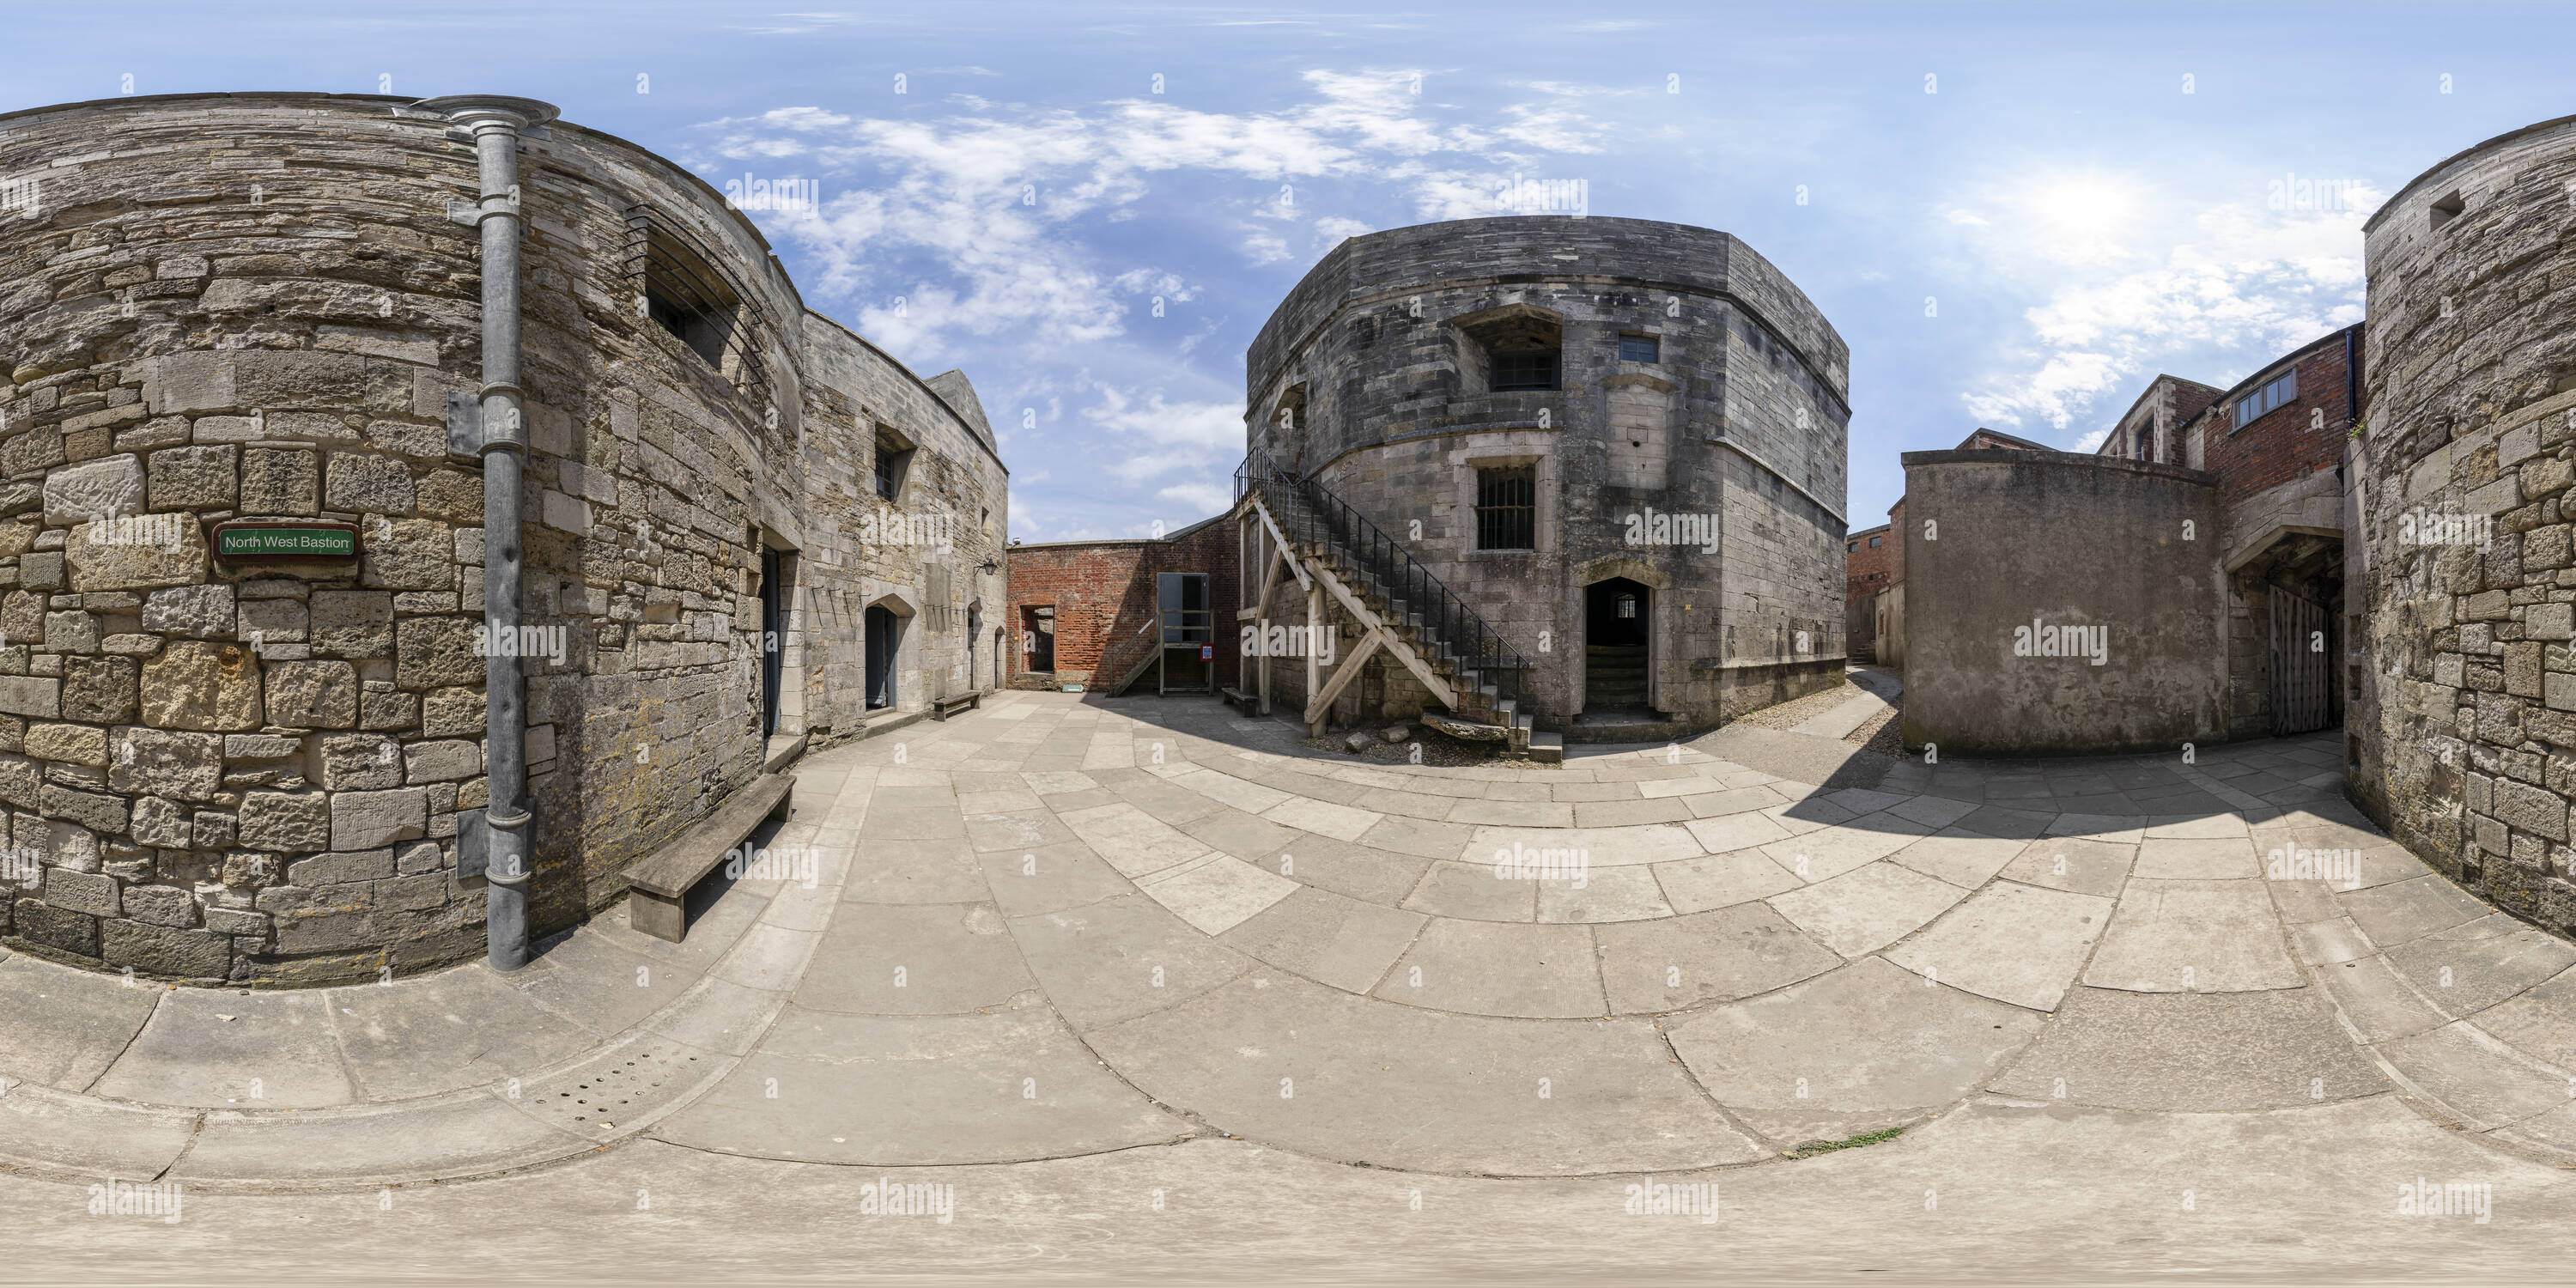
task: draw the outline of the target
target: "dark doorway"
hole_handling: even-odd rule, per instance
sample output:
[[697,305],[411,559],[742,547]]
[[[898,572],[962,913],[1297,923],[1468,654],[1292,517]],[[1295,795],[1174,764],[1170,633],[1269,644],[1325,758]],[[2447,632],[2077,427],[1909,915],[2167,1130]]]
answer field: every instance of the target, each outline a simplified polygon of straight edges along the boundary
[[762,733],[766,736],[778,733],[783,653],[784,616],[781,568],[782,561],[778,551],[764,548],[761,558],[761,637],[759,642],[762,707]]
[[1590,585],[1586,591],[1586,712],[1646,709],[1651,611],[1651,589],[1630,579],[1614,578]]
[[1025,653],[1024,670],[1037,673],[1051,673],[1055,670],[1054,647],[1055,609],[1050,607],[1023,607],[1022,633]]
[[981,633],[981,620],[980,607],[970,606],[967,611],[967,630],[966,635],[968,688],[970,692],[981,688],[981,679],[978,668],[979,662],[979,640]]
[[891,708],[896,702],[894,674],[900,624],[900,619],[886,607],[878,606],[867,609],[865,615],[866,659],[866,705],[871,710]]

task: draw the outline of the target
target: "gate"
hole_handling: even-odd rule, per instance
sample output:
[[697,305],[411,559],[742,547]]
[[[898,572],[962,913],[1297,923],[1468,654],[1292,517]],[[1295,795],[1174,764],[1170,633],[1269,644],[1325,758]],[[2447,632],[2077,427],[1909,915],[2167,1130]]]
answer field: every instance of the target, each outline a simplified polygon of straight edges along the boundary
[[2270,666],[2272,729],[2274,735],[2296,734],[2323,728],[2335,723],[2329,698],[2329,669],[2335,642],[2330,638],[2328,615],[2319,603],[2275,589],[2267,596],[2270,607]]

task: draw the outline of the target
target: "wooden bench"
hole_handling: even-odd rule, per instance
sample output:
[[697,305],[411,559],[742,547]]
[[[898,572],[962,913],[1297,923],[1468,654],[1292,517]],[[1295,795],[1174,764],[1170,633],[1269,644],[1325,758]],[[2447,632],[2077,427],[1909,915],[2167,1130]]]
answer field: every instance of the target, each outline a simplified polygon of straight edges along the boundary
[[932,700],[932,714],[934,719],[943,721],[956,711],[980,709],[980,692],[971,692]]
[[787,815],[794,777],[787,774],[763,774],[733,793],[716,812],[658,850],[623,871],[630,887],[629,920],[635,930],[676,943],[684,939],[687,922],[685,902],[689,891],[727,858],[765,819]]
[[1237,708],[1247,717],[1258,717],[1259,698],[1258,694],[1237,688],[1222,688],[1220,692],[1225,702],[1229,705]]

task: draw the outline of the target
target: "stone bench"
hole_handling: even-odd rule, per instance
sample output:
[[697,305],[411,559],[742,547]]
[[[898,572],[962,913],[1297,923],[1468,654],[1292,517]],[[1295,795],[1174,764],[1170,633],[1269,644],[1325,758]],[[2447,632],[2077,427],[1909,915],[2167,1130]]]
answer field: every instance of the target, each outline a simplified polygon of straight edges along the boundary
[[968,693],[932,699],[932,718],[943,721],[956,711],[980,709],[980,692]]
[[1258,717],[1259,696],[1255,693],[1237,688],[1221,688],[1220,693],[1224,701],[1229,705],[1237,708],[1247,717]]
[[767,817],[786,817],[794,778],[787,774],[763,774],[733,793],[716,812],[652,854],[625,869],[624,876],[630,886],[629,921],[635,930],[676,943],[684,939],[687,921],[685,901],[689,891],[727,858]]

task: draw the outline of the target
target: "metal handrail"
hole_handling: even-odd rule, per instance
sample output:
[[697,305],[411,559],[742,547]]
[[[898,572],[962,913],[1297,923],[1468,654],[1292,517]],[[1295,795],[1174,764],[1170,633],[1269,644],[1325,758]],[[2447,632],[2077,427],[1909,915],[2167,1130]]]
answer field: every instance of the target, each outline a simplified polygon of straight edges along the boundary
[[1479,672],[1479,683],[1494,683],[1497,697],[1517,700],[1528,660],[1468,604],[1396,541],[1313,477],[1299,478],[1281,467],[1259,447],[1252,447],[1236,474],[1237,499],[1257,492],[1290,541],[1330,548],[1381,587],[1383,593],[1406,602],[1405,614],[1422,616],[1436,647],[1444,647],[1457,658],[1457,667]]

